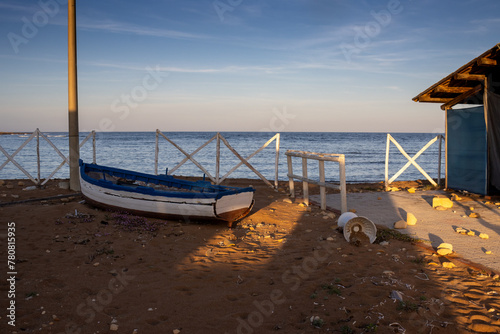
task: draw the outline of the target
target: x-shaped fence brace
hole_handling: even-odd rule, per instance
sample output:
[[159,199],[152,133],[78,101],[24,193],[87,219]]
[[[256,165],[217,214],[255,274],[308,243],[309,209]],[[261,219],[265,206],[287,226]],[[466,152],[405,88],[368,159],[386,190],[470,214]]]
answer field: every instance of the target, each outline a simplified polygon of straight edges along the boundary
[[[411,164],[415,166],[433,186],[437,186],[438,184],[416,163],[416,159],[429,147],[435,142],[439,139],[440,140],[439,144],[438,173],[438,183],[440,178],[441,160],[441,140],[444,138],[441,134],[432,139],[417,153],[412,157],[410,157],[396,140],[389,134],[387,134],[386,158],[385,165],[385,186],[387,189],[390,183],[391,183],[405,171]],[[398,149],[408,160],[408,161],[392,178],[388,179],[389,152],[390,146],[390,142],[393,142]]]
[[[11,155],[0,145],[0,151],[5,155],[7,159],[0,167],[0,171],[10,162],[12,163],[19,169],[34,183],[38,186],[42,186],[46,184],[65,164],[69,164],[69,156],[67,157],[56,147],[50,139],[37,128],[19,148]],[[41,183],[40,166],[40,155],[39,146],[40,142],[39,137],[41,136],[50,145],[63,160],[59,166]],[[14,158],[36,135],[37,139],[37,180],[17,162]],[[80,148],[86,143],[91,136],[93,137],[93,162],[95,163],[96,159],[95,148],[95,131],[92,131],[80,144]]]
[[[267,184],[271,187],[276,188],[278,187],[278,168],[279,158],[280,136],[279,132],[258,149],[247,157],[243,158],[229,143],[220,133],[218,133],[190,154],[185,151],[173,141],[164,135],[161,131],[157,129],[156,134],[155,165],[155,173],[158,174],[159,142],[159,137],[160,135],[181,152],[186,157],[174,167],[167,172],[170,175],[189,160],[195,164],[200,170],[216,184],[220,184],[232,173],[239,167],[244,164],[258,176]],[[247,161],[260,152],[276,139],[275,175],[275,182],[274,186],[256,169]],[[197,161],[192,157],[214,140],[216,140],[216,175],[214,177]],[[220,165],[220,140],[226,145],[226,147],[241,161],[237,164],[221,178],[219,177]]]

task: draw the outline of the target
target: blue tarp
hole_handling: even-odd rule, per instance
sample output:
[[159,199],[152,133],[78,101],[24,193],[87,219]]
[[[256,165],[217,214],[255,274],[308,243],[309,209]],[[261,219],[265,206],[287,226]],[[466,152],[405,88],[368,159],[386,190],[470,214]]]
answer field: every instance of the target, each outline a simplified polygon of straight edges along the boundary
[[464,190],[478,194],[486,195],[488,191],[488,170],[487,137],[484,110],[484,106],[472,108],[447,110],[447,184],[448,188],[459,190]]

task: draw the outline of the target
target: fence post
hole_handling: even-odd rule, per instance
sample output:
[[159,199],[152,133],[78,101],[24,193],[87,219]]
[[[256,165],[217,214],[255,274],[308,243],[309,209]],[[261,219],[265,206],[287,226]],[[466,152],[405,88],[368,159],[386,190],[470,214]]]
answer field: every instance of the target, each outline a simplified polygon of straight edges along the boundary
[[154,165],[155,175],[158,175],[158,167],[159,149],[159,129],[156,130],[155,148],[155,161]]
[[306,180],[308,177],[307,162],[307,158],[303,157],[302,158],[302,175],[304,179],[303,182],[303,196],[304,204],[308,206],[309,204],[309,198],[308,183]]
[[321,208],[322,210],[326,210],[326,187],[324,186],[325,182],[325,173],[324,162],[323,160],[319,160],[319,171],[320,183],[322,183],[320,186],[320,190]]
[[443,136],[441,135],[439,135],[439,149],[438,166],[438,185],[441,185],[441,164],[442,146],[442,142]]
[[220,181],[220,134],[221,133],[217,132],[216,136],[216,184],[218,185]]
[[280,142],[280,135],[278,132],[276,140],[276,148],[275,167],[275,190],[279,189],[278,188],[278,180],[279,176],[278,174],[279,160]]
[[341,190],[340,188],[341,196],[341,213],[343,213],[347,212],[347,208],[346,189],[346,182],[345,161],[345,156],[341,156],[340,158],[339,156],[339,172],[340,182]]
[[390,134],[387,134],[386,152],[385,167],[385,189],[387,192],[389,183],[388,182],[388,170],[389,160],[390,142]]
[[92,135],[93,139],[92,143],[93,149],[93,164],[96,164],[96,131],[94,130],[92,130]]
[[41,181],[41,172],[40,153],[40,139],[39,130],[38,128],[36,129],[37,135],[37,144],[36,148],[37,154],[37,186],[39,186]]
[[292,158],[292,156],[288,155],[287,155],[288,174],[289,178],[290,197],[293,198],[295,197],[293,176]]

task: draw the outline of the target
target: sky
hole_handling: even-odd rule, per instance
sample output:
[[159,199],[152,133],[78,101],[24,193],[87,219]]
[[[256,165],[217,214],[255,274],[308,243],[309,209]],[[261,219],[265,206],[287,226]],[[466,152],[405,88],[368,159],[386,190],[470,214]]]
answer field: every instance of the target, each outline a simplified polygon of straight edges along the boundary
[[[282,132],[299,131],[372,132],[444,132],[444,114],[437,104],[415,103],[412,98],[445,76],[500,42],[500,0],[383,0],[379,1],[339,0],[140,0],[76,0],[77,30],[79,126],[81,131],[260,131]],[[67,0],[0,0],[0,131],[68,131],[67,72]]]

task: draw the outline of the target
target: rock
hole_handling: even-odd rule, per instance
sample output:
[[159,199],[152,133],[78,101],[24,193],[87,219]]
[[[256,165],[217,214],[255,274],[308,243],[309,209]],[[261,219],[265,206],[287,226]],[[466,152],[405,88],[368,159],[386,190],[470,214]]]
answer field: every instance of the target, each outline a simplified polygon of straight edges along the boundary
[[68,203],[69,201],[69,199],[67,198],[62,198],[59,200],[63,203]]
[[448,249],[453,250],[453,248],[452,244],[448,243],[441,243],[438,247],[438,249]]
[[438,249],[437,252],[439,255],[444,256],[448,255],[452,253],[453,253],[453,251],[449,249],[441,248],[443,249]]
[[6,187],[8,189],[12,189],[15,187],[11,184],[7,184]]
[[403,229],[407,228],[407,222],[403,220],[401,220],[394,223],[394,228],[397,229]]
[[440,196],[437,196],[433,198],[432,204],[433,208],[439,207],[448,208],[446,209],[451,208],[453,207],[453,203],[449,198]]
[[285,203],[287,203],[291,204],[292,202],[292,200],[290,198],[287,198],[283,199],[284,204]]
[[458,226],[455,230],[457,233],[464,234],[464,235],[467,234],[468,231],[466,229],[459,227]]
[[388,276],[392,276],[396,274],[392,271],[388,270],[385,271],[383,271],[383,274]]
[[416,189],[414,187],[410,187],[412,188],[407,189],[408,193],[413,193],[411,194],[415,193]]
[[463,199],[456,194],[452,194],[452,198],[450,198],[454,201],[460,201]]
[[299,202],[299,207],[307,207],[308,205],[306,203],[302,202],[300,204]]
[[20,197],[20,196],[16,194],[12,194],[11,197],[16,199]]
[[490,255],[492,254],[492,251],[485,251],[485,254]]
[[115,323],[114,323],[110,325],[110,331],[117,331],[118,329],[118,325]]
[[445,268],[451,269],[455,267],[457,267],[451,262],[443,262],[442,265]]
[[388,246],[389,244],[389,242],[387,241],[384,241],[380,242],[380,245],[383,246]]
[[489,239],[489,235],[485,233],[480,233],[479,237],[482,239]]
[[30,187],[26,187],[22,189],[24,191],[28,191],[35,190],[38,188],[35,186],[28,186]]
[[389,187],[388,186],[387,191],[392,192],[400,191],[401,190],[397,187]]
[[439,206],[435,207],[435,210],[441,211],[445,211],[449,209],[447,208],[442,206]]
[[58,186],[61,190],[62,189],[68,190],[70,187],[69,182],[63,181],[64,182],[59,182]]
[[475,208],[471,206],[472,207],[469,207],[470,212],[471,211],[474,211],[475,209]]
[[334,219],[336,218],[336,214],[332,212],[329,212],[327,215],[329,218]]
[[325,240],[330,241],[334,241],[334,238],[333,237],[329,237]]
[[480,215],[479,214],[475,212],[471,212],[468,216],[471,218],[480,218]]
[[403,298],[403,294],[401,292],[394,290],[392,290],[390,296],[390,298],[395,300],[403,302],[404,301]]
[[439,255],[444,256],[448,255],[452,253],[453,253],[453,247],[451,244],[447,243],[441,243],[438,247],[437,252]]
[[408,223],[406,224],[411,226],[416,225],[417,221],[416,217],[411,213],[407,213],[407,219],[406,222]]
[[173,332],[173,334],[180,334],[181,332],[182,331],[178,329],[174,329]]
[[18,186],[22,187],[26,185],[25,184],[23,181],[19,181],[18,184]]
[[0,180],[0,186],[4,186],[5,185],[5,181],[4,180]]
[[468,231],[467,234],[467,235],[471,236],[475,236],[475,232],[471,230],[472,231]]

